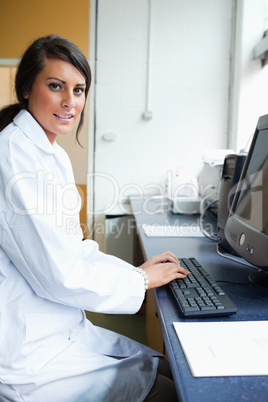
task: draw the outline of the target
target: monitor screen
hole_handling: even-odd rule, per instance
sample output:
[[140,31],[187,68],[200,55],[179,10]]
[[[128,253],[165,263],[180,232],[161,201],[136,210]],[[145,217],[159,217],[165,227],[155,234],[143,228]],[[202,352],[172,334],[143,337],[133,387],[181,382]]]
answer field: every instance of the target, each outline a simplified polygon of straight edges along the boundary
[[244,165],[234,198],[229,216],[227,220],[224,233],[229,244],[238,254],[251,264],[264,270],[268,270],[268,114],[259,118],[249,152]]

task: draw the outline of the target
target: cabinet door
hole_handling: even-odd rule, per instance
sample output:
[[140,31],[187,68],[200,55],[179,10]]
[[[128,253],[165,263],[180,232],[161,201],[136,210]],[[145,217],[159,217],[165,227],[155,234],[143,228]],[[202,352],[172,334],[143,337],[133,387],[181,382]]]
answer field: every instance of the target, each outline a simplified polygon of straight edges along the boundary
[[157,316],[155,304],[152,291],[150,290],[146,292],[146,331],[148,346],[161,353],[165,355],[165,350],[163,338],[161,329],[159,321]]
[[16,98],[14,86],[14,78],[16,70],[16,67],[4,66],[0,66],[0,108],[1,108],[7,105],[16,101]]

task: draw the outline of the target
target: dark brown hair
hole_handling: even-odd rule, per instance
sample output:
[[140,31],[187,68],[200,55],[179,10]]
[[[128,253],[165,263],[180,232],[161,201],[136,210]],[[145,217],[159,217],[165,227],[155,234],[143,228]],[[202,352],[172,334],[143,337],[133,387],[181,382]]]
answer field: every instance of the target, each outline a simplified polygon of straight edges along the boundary
[[[69,40],[56,35],[49,35],[35,40],[27,49],[22,57],[17,70],[15,81],[15,87],[18,103],[6,106],[0,110],[0,131],[4,129],[14,118],[20,110],[25,109],[27,110],[28,100],[24,98],[26,94],[29,93],[37,76],[42,70],[44,68],[46,59],[61,59],[71,64],[82,74],[86,81],[85,98],[87,97],[91,81],[91,73],[90,68],[85,56],[76,45]],[[84,109],[83,109],[77,129],[76,136],[78,143],[78,134],[84,119]]]

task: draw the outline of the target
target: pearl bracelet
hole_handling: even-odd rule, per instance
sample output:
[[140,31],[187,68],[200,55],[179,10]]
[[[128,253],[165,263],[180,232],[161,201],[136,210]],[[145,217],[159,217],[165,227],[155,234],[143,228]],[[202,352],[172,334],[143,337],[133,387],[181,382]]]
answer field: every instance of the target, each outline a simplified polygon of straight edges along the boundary
[[134,272],[135,271],[142,275],[144,279],[144,286],[145,292],[148,288],[149,282],[148,277],[146,273],[143,269],[139,268],[134,268]]

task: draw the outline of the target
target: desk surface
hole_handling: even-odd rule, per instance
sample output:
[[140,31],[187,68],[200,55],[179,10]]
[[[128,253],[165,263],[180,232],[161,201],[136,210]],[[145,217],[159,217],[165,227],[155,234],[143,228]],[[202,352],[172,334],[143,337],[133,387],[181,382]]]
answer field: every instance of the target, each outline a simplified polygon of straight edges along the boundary
[[146,259],[169,249],[179,257],[195,257],[207,270],[215,280],[229,281],[233,283],[219,283],[233,301],[238,307],[237,314],[225,317],[193,319],[185,319],[179,315],[172,295],[166,286],[156,289],[154,295],[160,323],[166,348],[169,358],[177,390],[180,400],[192,402],[241,401],[260,402],[268,400],[268,376],[252,377],[225,377],[193,378],[173,326],[173,321],[227,321],[268,320],[268,291],[251,284],[244,285],[240,283],[247,283],[249,274],[253,270],[242,265],[219,256],[216,251],[216,243],[207,238],[146,237],[142,228],[143,223],[160,225],[169,224],[184,224],[197,217],[174,215],[167,212],[167,208],[164,202],[156,199],[138,199],[132,198],[131,204],[139,234],[144,255]]

